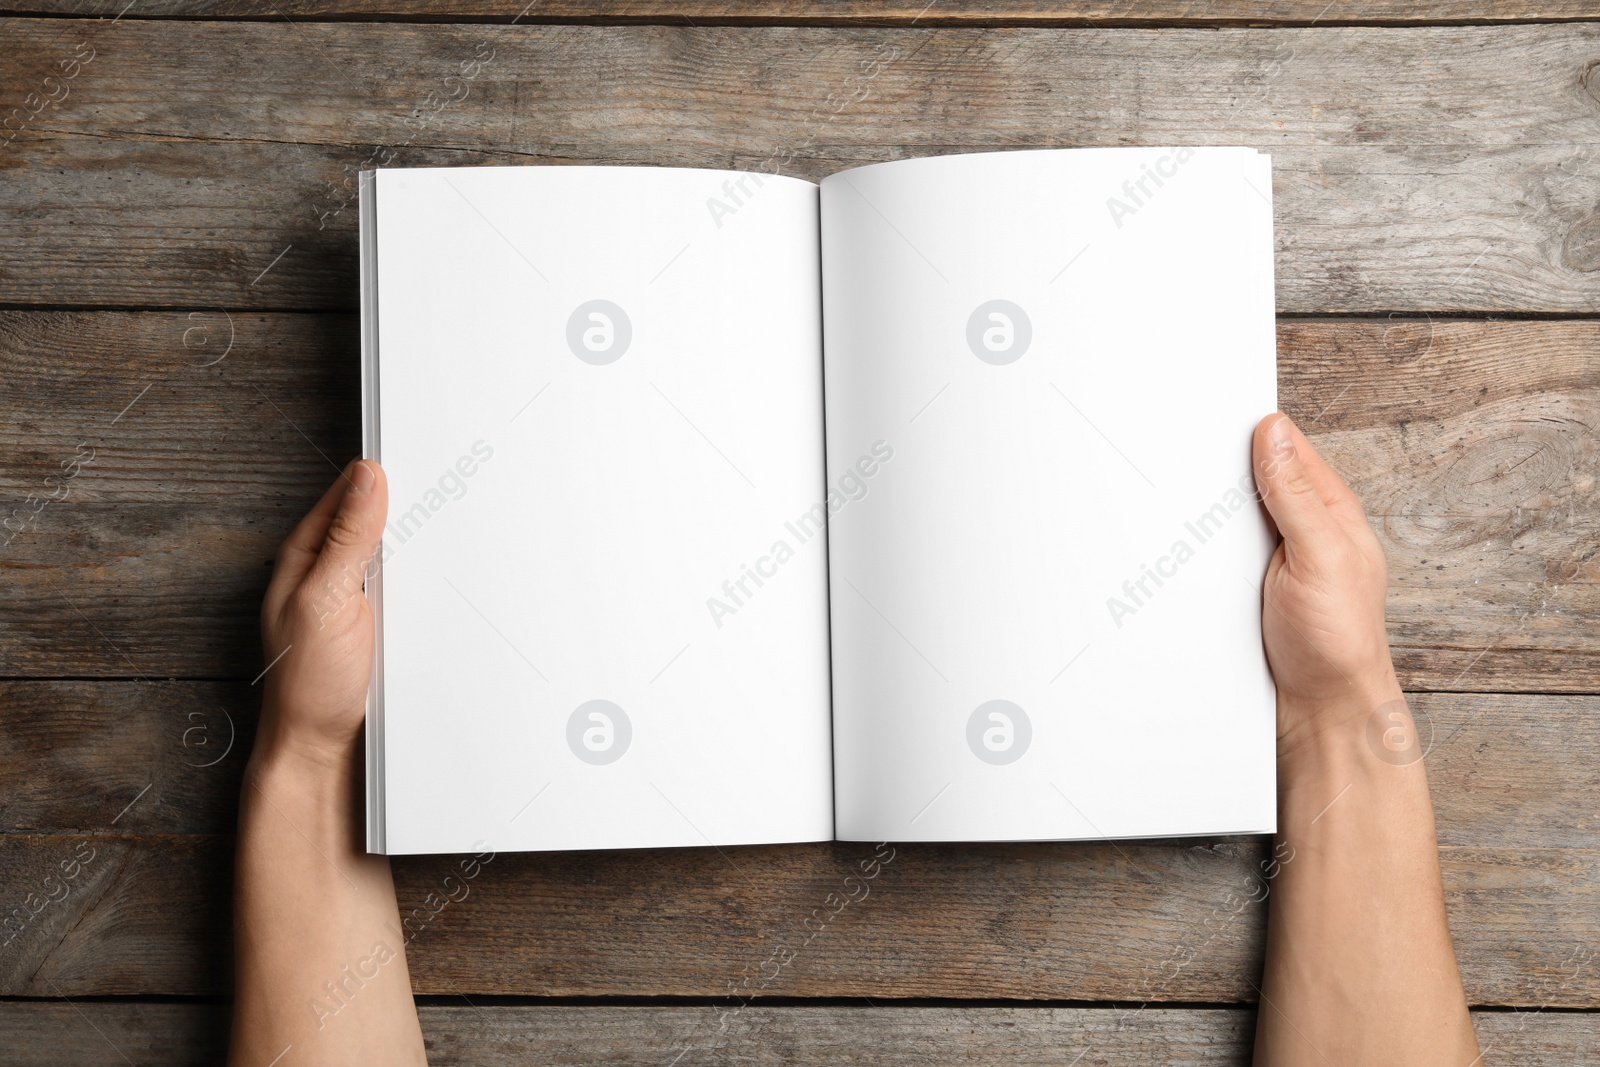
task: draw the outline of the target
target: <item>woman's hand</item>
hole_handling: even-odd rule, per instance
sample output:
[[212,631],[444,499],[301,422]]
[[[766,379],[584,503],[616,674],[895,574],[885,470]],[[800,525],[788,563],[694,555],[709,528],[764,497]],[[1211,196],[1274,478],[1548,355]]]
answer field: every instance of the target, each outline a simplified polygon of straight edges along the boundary
[[[262,609],[263,645],[268,664],[261,720],[241,796],[235,891],[235,999],[230,1065],[241,1067],[361,1063],[425,1065],[425,1051],[411,989],[389,860],[364,852],[359,744],[373,657],[373,621],[363,591],[384,527],[388,492],[381,468],[365,460],[350,466],[282,545]],[[359,994],[333,983],[347,980],[353,969],[360,971]]]
[[[1255,476],[1265,505],[1283,538],[1270,563],[1263,591],[1263,639],[1278,692],[1278,830],[1254,1063],[1258,1067],[1309,1067],[1332,1063],[1384,1067],[1464,1067],[1481,1061],[1451,943],[1422,749],[1391,664],[1384,617],[1387,576],[1384,556],[1356,497],[1286,416],[1274,413],[1258,425],[1254,441]],[[1406,1024],[1396,1026],[1398,1004]]]
[[1384,617],[1388,573],[1382,549],[1368,524],[1360,502],[1287,416],[1279,413],[1262,420],[1253,436],[1256,479],[1264,503],[1283,538],[1271,560],[1263,589],[1263,639],[1279,695],[1279,757],[1333,734],[1349,738],[1365,728],[1365,718],[1385,703],[1402,698],[1391,662]]
[[274,753],[286,748],[313,759],[335,762],[352,760],[359,740],[373,660],[373,621],[363,590],[363,581],[374,573],[387,509],[387,483],[379,465],[360,459],[353,462],[282,544],[262,607],[261,622],[266,663],[264,704],[256,751]]

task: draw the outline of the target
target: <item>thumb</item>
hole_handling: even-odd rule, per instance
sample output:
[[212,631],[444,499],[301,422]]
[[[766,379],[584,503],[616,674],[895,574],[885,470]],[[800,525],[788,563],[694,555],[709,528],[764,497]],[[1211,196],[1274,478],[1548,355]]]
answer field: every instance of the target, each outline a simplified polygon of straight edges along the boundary
[[1314,553],[1328,544],[1334,532],[1335,522],[1310,475],[1297,447],[1297,431],[1288,416],[1278,413],[1264,419],[1257,427],[1253,444],[1255,475],[1262,500],[1292,553],[1303,551]]
[[361,460],[354,464],[349,473],[349,484],[329,525],[319,555],[306,580],[314,588],[360,589],[363,578],[370,577],[376,567],[375,558],[381,542],[387,511],[387,483],[381,467],[371,461]]

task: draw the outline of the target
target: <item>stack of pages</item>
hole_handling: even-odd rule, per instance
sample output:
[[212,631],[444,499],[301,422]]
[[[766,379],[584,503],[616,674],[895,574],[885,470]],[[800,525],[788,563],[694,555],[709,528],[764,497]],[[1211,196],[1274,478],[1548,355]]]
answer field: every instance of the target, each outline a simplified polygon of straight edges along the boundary
[[538,167],[377,170],[360,187],[365,451],[387,469],[391,503],[380,576],[368,583],[380,634],[367,722],[369,850],[386,853],[591,849],[827,840],[962,841],[1084,839],[1270,832],[1275,829],[1274,692],[1260,643],[1260,582],[1274,541],[1251,482],[1250,431],[1276,405],[1271,160],[1248,148],[1113,148],[960,155],[876,164],[811,182],[769,174],[657,168]]

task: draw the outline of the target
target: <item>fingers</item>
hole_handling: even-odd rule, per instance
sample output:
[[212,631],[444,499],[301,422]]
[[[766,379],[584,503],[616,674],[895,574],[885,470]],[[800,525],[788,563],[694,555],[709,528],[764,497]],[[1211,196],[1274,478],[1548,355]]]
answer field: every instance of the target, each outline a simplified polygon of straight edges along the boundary
[[266,597],[269,608],[282,602],[303,580],[316,561],[331,522],[339,508],[350,482],[350,473],[355,467],[354,461],[339,477],[295,527],[280,546]]
[[[366,461],[355,461],[348,467],[284,541],[278,553],[274,573],[265,598],[265,614],[275,616],[292,592],[310,577],[332,544],[340,555],[330,571],[316,578],[326,584],[333,574],[338,588],[360,588],[366,560],[375,549],[384,524],[387,504],[386,480],[377,464]],[[366,542],[369,528],[376,531],[362,555],[361,543]],[[352,554],[359,557],[355,564],[347,564]],[[358,491],[358,485],[368,485],[366,491]],[[352,551],[341,547],[356,544]]]
[[1367,529],[1366,513],[1356,495],[1327,461],[1321,457],[1301,430],[1288,419],[1293,433],[1297,452],[1306,469],[1307,474],[1327,507],[1340,521]]
[[[1265,418],[1257,427],[1253,443],[1256,477],[1263,502],[1287,544],[1287,551],[1292,555],[1299,551],[1317,552],[1330,547],[1339,532],[1337,522],[1325,499],[1322,486],[1311,474],[1305,457],[1316,455],[1289,418],[1279,413]],[[1317,457],[1328,476],[1334,473]]]
[[318,555],[305,580],[316,589],[359,590],[380,545],[387,512],[387,484],[382,469],[375,463],[363,460],[351,465],[344,493],[326,526],[326,531]]

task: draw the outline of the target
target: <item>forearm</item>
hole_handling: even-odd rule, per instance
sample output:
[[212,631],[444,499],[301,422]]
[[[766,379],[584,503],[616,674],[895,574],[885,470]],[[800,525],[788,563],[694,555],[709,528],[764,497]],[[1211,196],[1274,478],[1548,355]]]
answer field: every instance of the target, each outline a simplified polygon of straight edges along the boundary
[[277,735],[268,713],[242,789],[236,876],[235,946],[236,1000],[231,1058],[232,1067],[265,1067],[292,1047],[280,1067],[361,1062],[425,1064],[423,1044],[414,1006],[388,859],[366,854],[362,845],[360,780],[355,751],[331,759]]
[[1296,716],[1327,726],[1280,757],[1280,869],[1271,897],[1266,965],[1258,1021],[1255,1062],[1258,1067],[1340,1064],[1476,1067],[1477,1047],[1446,922],[1433,816],[1423,760],[1409,756],[1380,758],[1369,739],[1371,711],[1386,699],[1399,699],[1398,685],[1381,692]]

